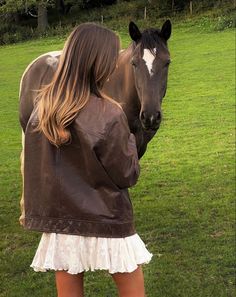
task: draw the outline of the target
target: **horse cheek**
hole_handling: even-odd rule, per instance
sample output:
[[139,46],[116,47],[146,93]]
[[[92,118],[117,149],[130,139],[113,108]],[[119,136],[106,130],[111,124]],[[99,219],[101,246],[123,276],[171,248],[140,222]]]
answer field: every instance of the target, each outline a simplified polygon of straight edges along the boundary
[[143,132],[140,130],[135,133],[136,141],[137,148],[139,160],[142,157],[146,150],[146,143],[144,141]]
[[147,144],[149,143],[156,133],[156,131],[149,132],[145,131],[143,129],[141,130],[135,134],[136,138],[137,147],[138,151],[138,156],[140,160],[142,156],[143,156],[147,149]]

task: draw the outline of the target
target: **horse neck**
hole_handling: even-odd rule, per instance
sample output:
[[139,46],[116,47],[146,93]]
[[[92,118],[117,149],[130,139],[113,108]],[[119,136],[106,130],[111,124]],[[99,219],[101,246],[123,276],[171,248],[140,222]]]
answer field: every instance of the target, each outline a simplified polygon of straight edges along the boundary
[[122,80],[123,85],[129,85],[130,88],[126,90],[127,92],[127,94],[131,87],[131,89],[135,88],[134,80],[134,76],[132,66],[130,63],[130,61],[132,53],[132,43],[128,48],[121,51],[119,55],[118,61],[118,65],[117,72],[123,75],[118,76],[120,77],[118,78]]
[[138,109],[139,105],[140,105],[135,85],[135,80],[132,66],[130,63],[131,58],[133,50],[133,44],[131,43],[127,49],[121,51],[118,61],[117,78],[122,86],[121,90],[122,94],[120,94],[120,98],[124,98],[126,104],[129,108]]

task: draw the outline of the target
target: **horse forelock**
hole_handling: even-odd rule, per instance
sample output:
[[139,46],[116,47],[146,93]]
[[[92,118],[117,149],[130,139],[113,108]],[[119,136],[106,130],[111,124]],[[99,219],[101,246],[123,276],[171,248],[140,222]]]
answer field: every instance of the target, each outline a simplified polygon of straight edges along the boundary
[[141,50],[147,49],[149,50],[154,54],[155,54],[153,50],[155,48],[157,48],[162,42],[160,38],[160,30],[158,29],[151,28],[147,29],[142,32],[142,36],[140,42],[140,46]]

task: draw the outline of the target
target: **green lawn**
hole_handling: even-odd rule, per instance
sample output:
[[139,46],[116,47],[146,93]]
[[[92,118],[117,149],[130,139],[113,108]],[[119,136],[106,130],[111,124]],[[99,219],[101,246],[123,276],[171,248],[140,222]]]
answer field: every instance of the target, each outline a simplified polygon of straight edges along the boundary
[[[172,61],[169,78],[168,91],[163,103],[164,120],[158,133],[149,145],[147,152],[141,161],[141,175],[138,183],[131,191],[131,198],[133,202],[137,231],[155,257],[144,267],[147,297],[234,297],[234,233],[233,229],[234,217],[234,174],[234,128],[235,124],[234,111],[234,30],[228,30],[221,32],[207,32],[195,26],[174,26],[170,46]],[[38,273],[29,268],[40,238],[41,233],[24,231],[17,222],[20,214],[19,204],[21,189],[21,181],[19,165],[19,157],[21,149],[21,134],[18,119],[18,95],[20,78],[27,64],[41,53],[62,48],[64,40],[54,39],[45,39],[10,46],[0,47],[0,205],[1,240],[0,245],[0,297],[20,297],[24,296],[43,297],[55,297],[54,272]],[[116,289],[109,274],[102,271],[85,273],[85,289],[87,297],[116,297]],[[127,46],[129,42],[128,34],[122,33],[123,47]]]

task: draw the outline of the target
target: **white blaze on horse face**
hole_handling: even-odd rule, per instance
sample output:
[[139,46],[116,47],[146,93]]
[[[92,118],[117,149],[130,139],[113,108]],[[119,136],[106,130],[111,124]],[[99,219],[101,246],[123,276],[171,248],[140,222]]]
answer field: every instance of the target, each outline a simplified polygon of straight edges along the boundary
[[[154,59],[155,59],[155,55],[153,55],[149,49],[144,49],[144,52],[143,59],[145,62],[147,66],[150,76],[152,76],[153,73],[151,72]],[[153,50],[156,55],[156,49],[154,48]]]

